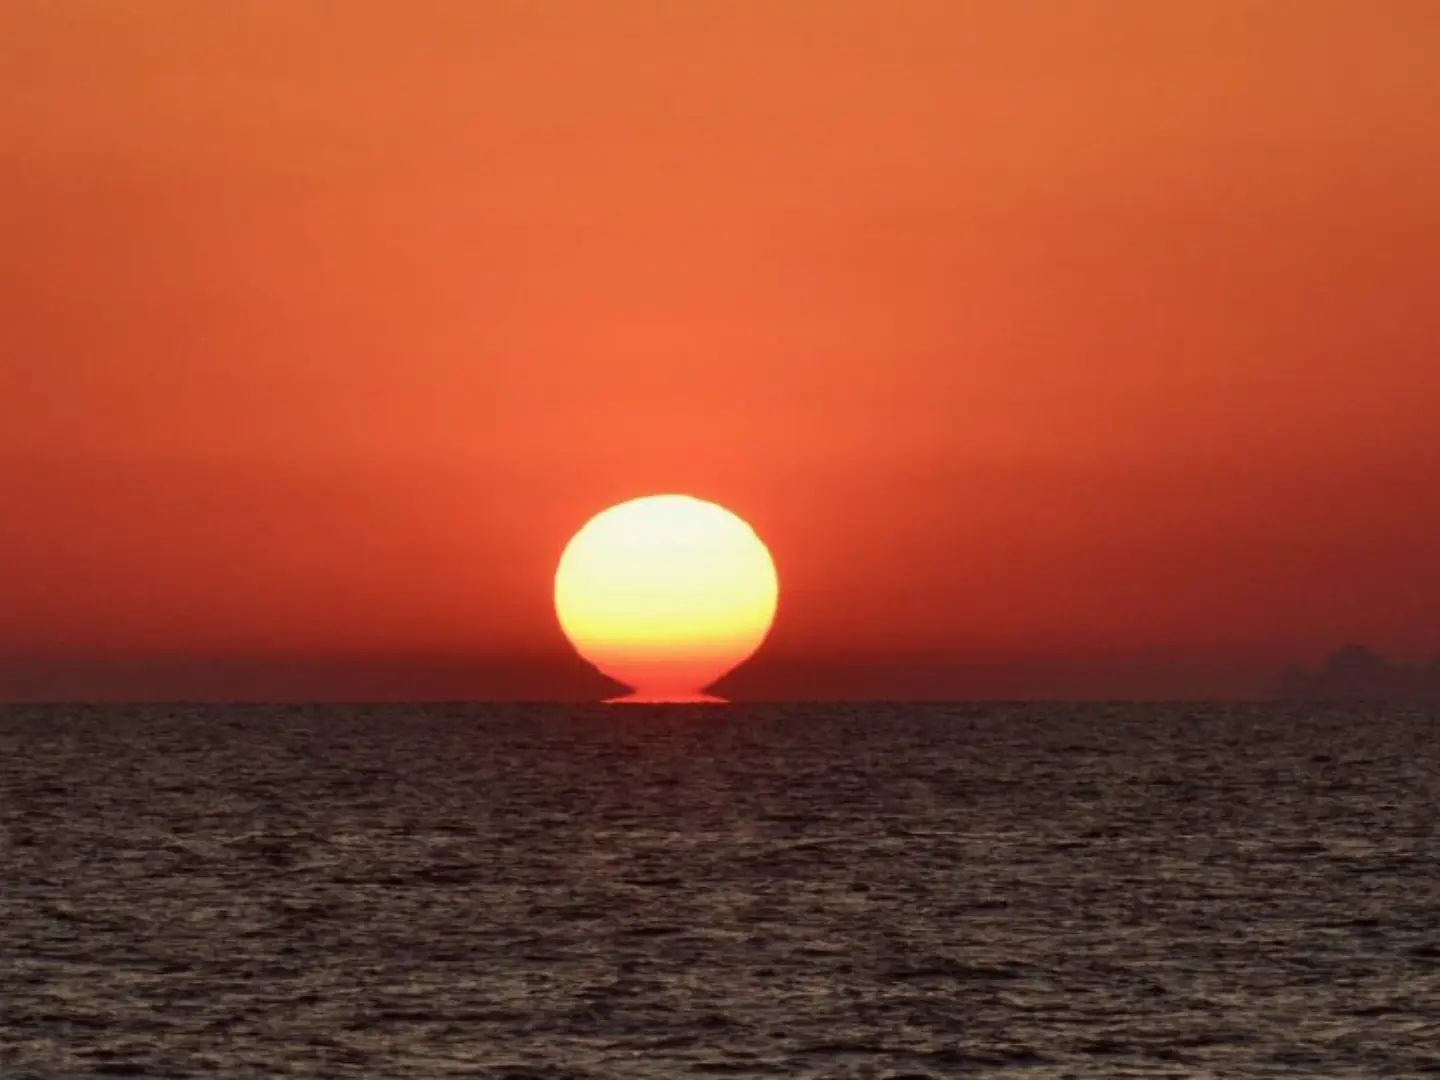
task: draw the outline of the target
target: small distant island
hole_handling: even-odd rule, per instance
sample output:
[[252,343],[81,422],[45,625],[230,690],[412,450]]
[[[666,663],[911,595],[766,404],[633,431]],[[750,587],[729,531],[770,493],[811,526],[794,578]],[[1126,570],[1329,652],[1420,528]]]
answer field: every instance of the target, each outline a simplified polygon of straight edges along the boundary
[[1389,700],[1440,701],[1440,653],[1425,665],[1395,664],[1360,644],[1350,644],[1329,655],[1317,671],[1294,666],[1282,674],[1277,689],[1278,697],[1295,700]]

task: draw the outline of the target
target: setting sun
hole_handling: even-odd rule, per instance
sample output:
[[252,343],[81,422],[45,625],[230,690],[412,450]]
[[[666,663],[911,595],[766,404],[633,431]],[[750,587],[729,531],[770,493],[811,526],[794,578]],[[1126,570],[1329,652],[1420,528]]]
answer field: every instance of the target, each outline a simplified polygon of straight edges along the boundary
[[587,522],[566,546],[555,576],[555,607],[563,630],[580,654],[600,671],[636,690],[628,701],[705,701],[704,689],[750,656],[764,640],[777,610],[778,582],[773,560],[763,542],[745,521],[718,505],[684,495],[661,495],[636,499],[607,509]]

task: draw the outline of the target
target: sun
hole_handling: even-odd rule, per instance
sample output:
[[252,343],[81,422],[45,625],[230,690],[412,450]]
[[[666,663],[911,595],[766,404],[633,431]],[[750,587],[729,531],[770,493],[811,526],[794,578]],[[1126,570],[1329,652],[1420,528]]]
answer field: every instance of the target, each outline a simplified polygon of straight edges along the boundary
[[702,691],[751,656],[764,640],[775,618],[779,583],[771,554],[752,528],[741,518],[717,504],[685,495],[654,495],[618,504],[594,516],[576,533],[563,552],[556,572],[554,599],[559,624],[580,655],[605,674],[636,691],[623,701],[711,701]]

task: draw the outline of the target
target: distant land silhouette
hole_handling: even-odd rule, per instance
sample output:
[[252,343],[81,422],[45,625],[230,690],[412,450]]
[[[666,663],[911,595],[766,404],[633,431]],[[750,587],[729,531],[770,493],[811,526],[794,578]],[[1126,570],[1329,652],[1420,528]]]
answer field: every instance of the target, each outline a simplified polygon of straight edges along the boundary
[[1440,653],[1424,666],[1392,663],[1361,644],[1350,644],[1330,654],[1316,672],[1296,666],[1286,670],[1279,680],[1278,693],[1281,698],[1319,700],[1440,700]]

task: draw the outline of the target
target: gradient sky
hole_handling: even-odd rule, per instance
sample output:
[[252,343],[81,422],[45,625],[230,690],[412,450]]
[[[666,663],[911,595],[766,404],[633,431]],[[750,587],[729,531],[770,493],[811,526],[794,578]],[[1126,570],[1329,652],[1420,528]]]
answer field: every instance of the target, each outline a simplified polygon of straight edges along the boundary
[[736,696],[1247,694],[1275,667],[1357,639],[1403,659],[1440,649],[1440,10],[1432,0],[1190,0],[1033,4],[947,0],[491,0],[476,2],[12,0],[0,6],[0,498],[0,692],[16,696],[577,696],[597,685],[560,636],[550,605],[553,567],[570,533],[603,506],[643,493],[683,490],[727,504],[769,541],[782,575],[782,613],[764,653],[729,683]]

